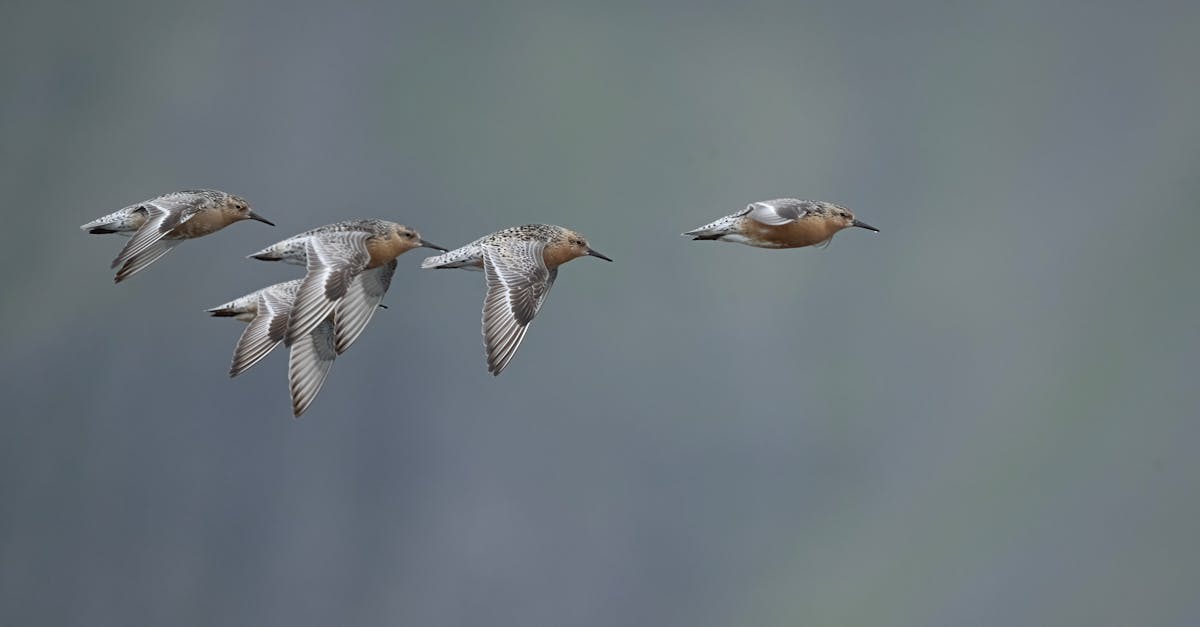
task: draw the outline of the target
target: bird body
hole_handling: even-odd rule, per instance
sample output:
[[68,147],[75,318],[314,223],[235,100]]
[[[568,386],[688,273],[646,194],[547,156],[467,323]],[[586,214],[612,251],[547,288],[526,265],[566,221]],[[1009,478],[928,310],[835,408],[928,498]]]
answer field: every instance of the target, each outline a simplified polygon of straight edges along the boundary
[[528,329],[529,324],[539,311],[556,278],[559,266],[580,256],[592,256],[609,261],[608,257],[592,249],[581,234],[558,225],[530,224],[502,230],[480,238],[460,248],[423,260],[421,268],[450,268],[483,269],[487,285],[482,318],[482,329],[489,373],[499,375],[514,356]]
[[[231,377],[236,377],[262,360],[284,339],[293,302],[304,279],[297,279],[266,287],[207,311],[215,317],[229,317],[249,323],[238,340],[229,372]],[[303,414],[315,399],[327,378],[338,353],[333,315],[320,322],[309,334],[289,347],[289,384],[294,416],[298,417]]]
[[235,377],[249,369],[269,354],[284,337],[292,304],[303,280],[297,279],[266,287],[229,302],[207,310],[213,317],[231,317],[249,324],[238,341],[229,373],[231,377]]
[[746,208],[683,234],[696,240],[712,240],[725,241],[772,249],[793,248],[827,244],[839,230],[851,227],[859,227],[878,232],[876,228],[856,219],[852,211],[842,206],[826,202],[785,198],[751,203]]
[[340,234],[361,233],[369,234],[368,243],[372,267],[380,265],[413,248],[411,239],[400,236],[400,230],[413,231],[395,223],[378,219],[363,219],[343,221],[315,228],[290,237],[249,256],[250,258],[267,261],[280,261],[294,265],[307,265],[306,244],[310,239],[338,237]]
[[251,256],[256,259],[282,261],[295,264],[304,263],[307,271],[295,297],[285,337],[290,345],[308,335],[329,316],[334,316],[337,352],[343,352],[358,337],[386,293],[396,268],[395,258],[411,249],[423,246],[441,250],[445,249],[422,239],[416,231],[397,223],[375,219],[340,222],[310,230],[279,242]]
[[213,233],[235,222],[252,219],[274,226],[271,222],[252,211],[245,199],[217,190],[189,190],[162,195],[124,208],[81,226],[82,230],[92,234],[118,234],[131,238],[113,261],[111,267],[119,269],[114,279],[118,283],[137,273],[167,253],[184,240],[192,239]]
[[[522,226],[511,227],[482,237],[468,244],[440,255],[429,257],[422,261],[422,268],[431,269],[463,268],[477,270],[484,270],[484,252],[486,246],[503,246],[517,242],[538,242],[542,244],[542,259],[547,268],[552,270],[572,259],[587,255],[598,256],[596,252],[586,247],[586,242],[581,235],[563,227],[541,224],[530,224]],[[581,249],[579,242],[583,242]]]

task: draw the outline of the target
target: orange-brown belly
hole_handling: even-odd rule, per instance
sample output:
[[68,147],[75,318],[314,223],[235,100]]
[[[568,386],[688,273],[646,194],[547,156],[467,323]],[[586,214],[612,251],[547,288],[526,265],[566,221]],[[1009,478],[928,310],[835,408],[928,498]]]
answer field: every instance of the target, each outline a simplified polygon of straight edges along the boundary
[[770,248],[792,248],[809,246],[822,243],[831,238],[839,229],[823,219],[803,219],[787,224],[775,226],[765,225],[750,219],[747,237],[753,241],[758,246]]
[[186,239],[198,237],[213,233],[228,225],[230,221],[219,211],[204,211],[176,227],[166,236],[175,239]]

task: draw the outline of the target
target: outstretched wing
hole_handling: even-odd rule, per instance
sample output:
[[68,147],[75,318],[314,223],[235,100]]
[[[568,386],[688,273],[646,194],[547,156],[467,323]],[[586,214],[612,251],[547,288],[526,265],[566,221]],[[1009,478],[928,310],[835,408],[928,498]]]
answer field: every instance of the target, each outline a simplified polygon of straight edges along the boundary
[[376,311],[387,291],[397,266],[397,262],[394,258],[391,262],[372,269],[363,271],[353,278],[344,296],[338,300],[334,309],[334,323],[337,353],[342,354],[358,338]]
[[292,344],[289,357],[289,382],[294,416],[298,417],[304,413],[319,392],[330,371],[337,354],[335,349],[333,323],[329,318],[320,322],[313,331]]
[[257,303],[257,315],[245,328],[236,346],[229,373],[230,377],[235,377],[244,372],[266,357],[285,336],[292,303],[288,295],[280,295],[276,291],[268,289],[259,292]]
[[181,240],[163,239],[170,231],[193,217],[196,213],[194,209],[196,200],[194,196],[183,194],[172,194],[144,202],[139,207],[146,212],[147,219],[126,244],[110,265],[114,268],[120,266],[114,280],[119,283],[154,262],[178,244]]
[[366,266],[370,258],[366,244],[370,234],[362,232],[342,232],[309,238],[306,243],[307,273],[300,287],[293,305],[286,337],[289,346],[307,335],[332,313],[337,302],[347,294],[353,280]]
[[546,269],[543,257],[544,241],[519,241],[502,245],[482,245],[487,289],[483,308],[482,327],[489,372],[497,376],[511,360],[525,335],[528,325],[540,309],[558,272]]
[[809,213],[809,202],[793,199],[775,199],[777,200],[764,201],[752,203],[739,214],[747,215],[752,219],[760,223],[771,226],[777,226],[797,221]]

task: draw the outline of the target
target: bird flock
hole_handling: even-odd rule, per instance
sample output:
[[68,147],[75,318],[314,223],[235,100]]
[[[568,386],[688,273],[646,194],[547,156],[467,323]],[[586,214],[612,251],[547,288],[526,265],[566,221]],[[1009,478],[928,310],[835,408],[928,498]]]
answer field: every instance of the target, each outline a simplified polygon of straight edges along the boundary
[[[411,227],[379,219],[360,219],[329,224],[294,235],[249,256],[254,259],[304,266],[305,277],[268,286],[208,310],[213,317],[231,317],[247,324],[236,344],[229,374],[235,378],[262,360],[282,341],[289,349],[288,379],[294,417],[302,416],[319,393],[335,360],[358,339],[382,303],[402,254],[421,246],[442,252],[421,261],[421,268],[482,270],[486,281],[482,327],[488,373],[499,375],[510,363],[556,279],[560,265],[584,255],[613,261],[591,247],[584,235],[557,225],[531,224],[499,230],[453,250],[430,243]],[[183,241],[208,235],[238,221],[252,220],[275,225],[252,210],[246,199],[218,190],[189,190],[170,193],[131,205],[80,226],[88,234],[117,234],[131,238],[112,262],[117,284],[149,266]],[[787,198],[749,203],[745,208],[682,234],[695,240],[724,241],[775,249],[826,245],[839,230],[856,227],[878,232],[876,228],[857,219],[852,211],[834,203]]]

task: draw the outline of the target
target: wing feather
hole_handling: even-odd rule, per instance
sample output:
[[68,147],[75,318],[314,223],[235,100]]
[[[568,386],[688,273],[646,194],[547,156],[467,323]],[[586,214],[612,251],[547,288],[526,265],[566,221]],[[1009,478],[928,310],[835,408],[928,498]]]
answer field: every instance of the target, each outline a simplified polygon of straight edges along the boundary
[[124,265],[136,256],[152,247],[173,229],[189,220],[197,213],[196,208],[197,197],[185,194],[173,194],[141,203],[138,207],[146,213],[146,220],[125,245],[112,262],[111,267],[115,268]]
[[269,289],[260,292],[258,298],[258,314],[245,328],[236,346],[229,373],[230,377],[236,377],[252,367],[264,358],[284,339],[292,303],[286,296],[282,296]]
[[146,247],[127,259],[119,269],[114,278],[114,283],[120,283],[153,263],[176,247],[183,240],[173,240],[159,239],[152,242]]
[[370,258],[366,244],[371,234],[359,232],[346,232],[329,234],[311,238],[306,243],[307,273],[298,291],[289,320],[286,338],[289,345],[306,336],[332,313],[337,302],[346,295],[352,281],[366,266]]
[[484,269],[488,290],[484,300],[482,327],[489,371],[494,375],[499,375],[514,356],[525,336],[528,325],[540,309],[558,272],[546,269],[543,257],[545,242],[528,240],[497,245],[491,244],[483,245]]
[[292,344],[289,356],[289,382],[294,416],[299,417],[307,410],[321,389],[329,373],[337,354],[335,344],[334,326],[331,319],[324,319],[311,332]]
[[334,310],[334,321],[336,340],[336,347],[338,354],[345,352],[359,337],[373,316],[385,296],[397,266],[397,261],[393,259],[390,263],[360,273],[352,279],[345,295],[337,303]]
[[777,226],[794,222],[807,215],[808,211],[805,202],[792,199],[776,199],[778,200],[765,201],[752,203],[741,213],[760,223],[771,226]]

